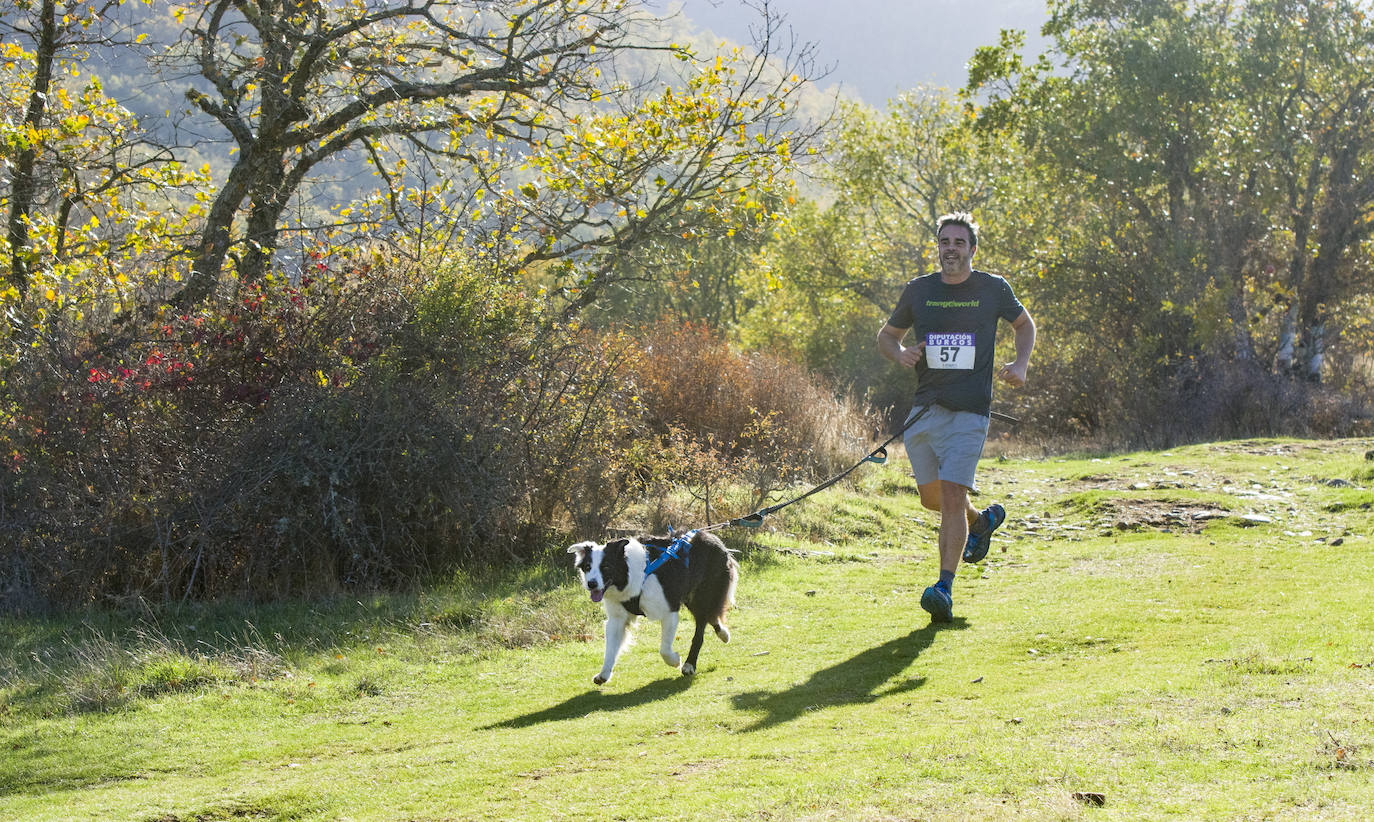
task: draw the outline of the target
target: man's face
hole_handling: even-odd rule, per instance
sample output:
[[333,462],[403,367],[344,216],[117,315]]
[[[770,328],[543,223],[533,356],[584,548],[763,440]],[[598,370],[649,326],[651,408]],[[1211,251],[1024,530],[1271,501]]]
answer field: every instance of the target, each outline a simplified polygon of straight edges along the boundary
[[961,225],[950,224],[941,229],[937,239],[942,271],[947,274],[955,274],[969,271],[975,251],[969,229]]

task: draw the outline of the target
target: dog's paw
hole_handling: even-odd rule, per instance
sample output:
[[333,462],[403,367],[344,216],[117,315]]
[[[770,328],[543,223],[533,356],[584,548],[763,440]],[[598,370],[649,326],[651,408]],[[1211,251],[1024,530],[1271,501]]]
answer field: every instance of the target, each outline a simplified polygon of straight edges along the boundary
[[695,666],[690,663],[686,663],[681,666],[681,673],[685,676],[692,676],[696,671]]
[[672,667],[678,667],[681,661],[680,653],[672,652],[661,653],[661,657],[665,663]]
[[728,644],[731,639],[731,634],[727,627],[722,625],[718,626],[713,626],[716,634],[722,642]]
[[598,673],[593,679],[594,684],[598,685],[602,685],[609,681],[610,676],[604,676]]

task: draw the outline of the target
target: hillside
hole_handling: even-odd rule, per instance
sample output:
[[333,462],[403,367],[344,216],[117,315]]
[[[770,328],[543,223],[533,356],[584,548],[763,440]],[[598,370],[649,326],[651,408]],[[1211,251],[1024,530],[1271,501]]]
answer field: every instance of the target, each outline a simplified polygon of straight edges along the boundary
[[956,622],[938,630],[916,604],[933,574],[933,520],[917,506],[900,458],[778,515],[742,553],[743,573],[729,646],[709,638],[697,677],[681,678],[659,661],[652,637],[629,649],[606,687],[590,684],[600,660],[599,611],[577,587],[562,555],[545,568],[495,580],[467,578],[415,594],[262,607],[231,606],[93,613],[51,620],[0,619],[0,818],[31,819],[697,819],[1110,819],[1362,818],[1374,793],[1374,617],[1367,600],[1374,583],[1374,441],[1237,441],[1100,457],[988,458],[981,467],[982,500],[1004,499],[1012,518],[982,567],[962,567],[955,589]]

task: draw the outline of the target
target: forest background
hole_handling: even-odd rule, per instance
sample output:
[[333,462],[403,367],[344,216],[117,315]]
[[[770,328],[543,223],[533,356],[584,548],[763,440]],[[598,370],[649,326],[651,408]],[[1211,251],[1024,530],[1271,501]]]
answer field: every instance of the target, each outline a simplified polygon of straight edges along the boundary
[[[879,109],[818,94],[815,51],[762,3],[750,47],[703,39],[685,18],[620,0],[409,2],[0,0],[0,208],[7,223],[0,264],[0,608],[19,611],[120,601],[289,596],[411,585],[449,570],[537,558],[574,537],[721,519],[852,463],[905,409],[912,381],[876,355],[873,339],[906,280],[933,269],[931,234],[939,213],[968,209],[983,223],[977,266],[1008,277],[1041,333],[1027,389],[997,396],[997,408],[1022,419],[1010,447],[1037,449],[1153,447],[1248,435],[1369,435],[1374,374],[1374,28],[1368,3],[1354,0],[1050,0],[1041,56],[1027,57],[1024,32],[1008,31],[970,56],[964,89],[910,89]],[[165,110],[133,109],[154,83],[172,90]]]

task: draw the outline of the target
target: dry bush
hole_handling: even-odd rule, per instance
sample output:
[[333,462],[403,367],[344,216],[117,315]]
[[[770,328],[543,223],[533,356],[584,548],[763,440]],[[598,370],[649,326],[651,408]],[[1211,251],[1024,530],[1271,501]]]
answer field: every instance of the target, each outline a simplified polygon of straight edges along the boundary
[[641,403],[633,393],[631,378],[640,353],[632,340],[619,335],[575,329],[545,339],[517,384],[513,399],[519,403],[519,457],[529,493],[527,517],[532,526],[568,527],[585,534],[599,533],[641,489],[648,454],[634,444],[642,436]]
[[1371,408],[1358,395],[1272,372],[1258,364],[1200,356],[1166,365],[1144,361],[1111,363],[1087,356],[1038,359],[1026,389],[1003,396],[1015,403],[1011,413],[1023,419],[1015,438],[1071,449],[1089,447],[1105,450],[1167,447],[1181,443],[1259,436],[1354,436],[1367,429]]
[[873,447],[872,437],[878,426],[876,416],[860,411],[852,400],[839,398],[799,365],[763,354],[744,354],[733,350],[718,333],[699,325],[688,324],[656,331],[638,367],[636,383],[644,403],[645,422],[658,438],[661,459],[669,469],[661,472],[649,495],[661,501],[654,525],[698,515],[668,501],[674,488],[686,488],[708,520],[717,517],[720,509],[738,506],[741,501],[725,497],[727,487],[741,482],[751,490],[750,512],[767,498],[798,481],[816,479],[846,468]]
[[837,398],[832,390],[822,385],[800,365],[764,354],[745,354],[734,351],[717,333],[700,325],[688,324],[655,334],[638,372],[638,385],[645,404],[648,423],[664,434],[675,425],[691,432],[699,441],[713,441],[725,455],[773,454],[811,470],[826,471],[852,460],[855,451],[871,441],[874,419],[858,410],[854,402]]

